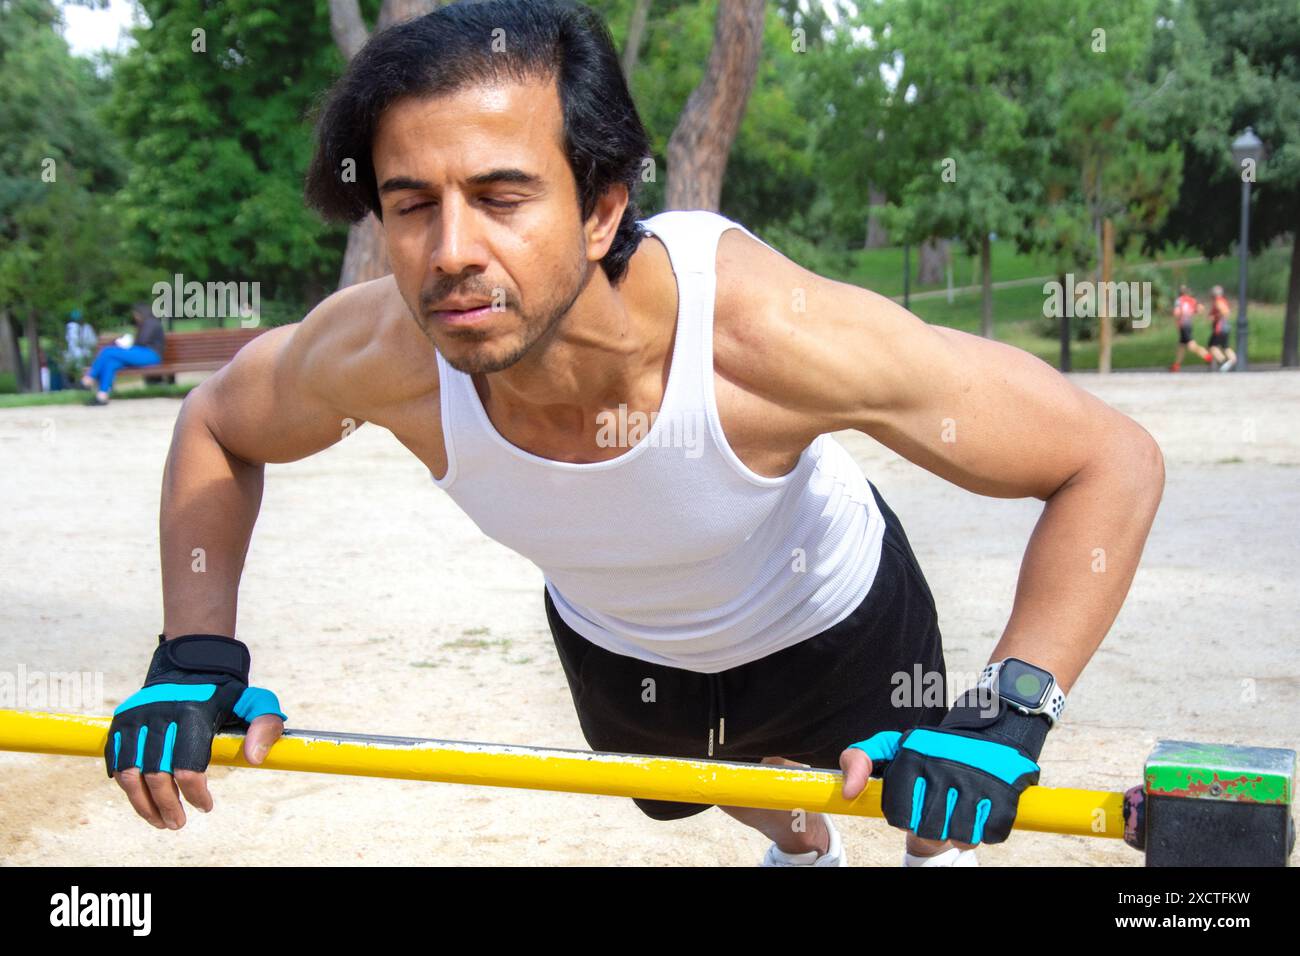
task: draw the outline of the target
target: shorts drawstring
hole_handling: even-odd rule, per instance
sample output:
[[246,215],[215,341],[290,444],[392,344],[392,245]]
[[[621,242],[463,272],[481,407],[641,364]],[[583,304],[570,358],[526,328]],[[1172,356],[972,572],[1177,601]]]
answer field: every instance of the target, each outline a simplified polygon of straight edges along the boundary
[[709,674],[710,700],[710,709],[707,756],[712,757],[714,753],[714,725],[717,724],[717,743],[719,747],[725,746],[725,694],[723,680],[721,674]]

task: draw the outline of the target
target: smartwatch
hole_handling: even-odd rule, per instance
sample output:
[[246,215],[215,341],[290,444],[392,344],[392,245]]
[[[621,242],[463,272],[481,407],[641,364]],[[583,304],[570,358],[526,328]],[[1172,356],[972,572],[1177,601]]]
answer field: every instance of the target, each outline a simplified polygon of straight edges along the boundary
[[981,688],[993,688],[1001,699],[1018,712],[1027,715],[1040,714],[1047,717],[1052,727],[1058,722],[1065,705],[1065,695],[1058,686],[1053,675],[1048,671],[1017,658],[1010,657],[1000,661],[991,663],[984,668],[977,686]]

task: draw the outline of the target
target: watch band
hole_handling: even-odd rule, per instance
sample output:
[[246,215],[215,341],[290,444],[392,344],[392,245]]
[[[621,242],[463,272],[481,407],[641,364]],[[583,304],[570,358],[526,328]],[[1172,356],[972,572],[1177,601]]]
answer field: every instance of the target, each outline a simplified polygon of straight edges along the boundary
[[[1059,721],[1065,707],[1066,697],[1051,673],[1042,668],[1036,668],[1051,676],[1051,690],[1046,701],[1039,708],[1026,708],[1020,703],[1007,702],[1018,710],[1032,714],[1041,714],[1048,718],[1053,729]],[[977,687],[993,687],[1006,660],[991,663],[986,666],[981,674]]]

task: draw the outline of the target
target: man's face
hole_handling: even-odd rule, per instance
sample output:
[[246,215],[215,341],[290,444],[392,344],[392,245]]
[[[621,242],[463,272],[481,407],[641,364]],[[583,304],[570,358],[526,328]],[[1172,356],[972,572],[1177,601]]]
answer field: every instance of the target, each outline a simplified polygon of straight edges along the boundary
[[581,219],[574,179],[562,149],[563,123],[558,93],[553,82],[475,87],[437,98],[400,100],[383,112],[372,147],[389,254],[398,288],[419,327],[453,367],[465,373],[498,372],[514,364],[567,313],[611,243],[612,233],[592,243]]

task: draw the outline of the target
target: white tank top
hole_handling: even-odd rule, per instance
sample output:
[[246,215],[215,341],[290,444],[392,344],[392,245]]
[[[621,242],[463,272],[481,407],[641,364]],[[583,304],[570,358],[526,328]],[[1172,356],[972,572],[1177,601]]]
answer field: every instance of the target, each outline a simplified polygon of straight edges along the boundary
[[578,634],[608,651],[663,665],[711,674],[754,661],[822,632],[850,615],[870,589],[879,563],[884,522],[865,477],[848,453],[829,435],[821,435],[805,449],[792,471],[779,478],[761,477],[746,467],[729,447],[720,424],[714,394],[713,333],[716,249],[721,232],[741,225],[709,211],[669,211],[641,223],[666,246],[678,284],[679,310],[668,380],[659,413],[644,429],[625,414],[626,436],[611,422],[609,437],[630,449],[612,460],[588,464],[560,462],[536,456],[508,442],[491,424],[470,376],[453,369],[437,354],[448,472],[435,480],[487,535],[537,564],[560,617]]

